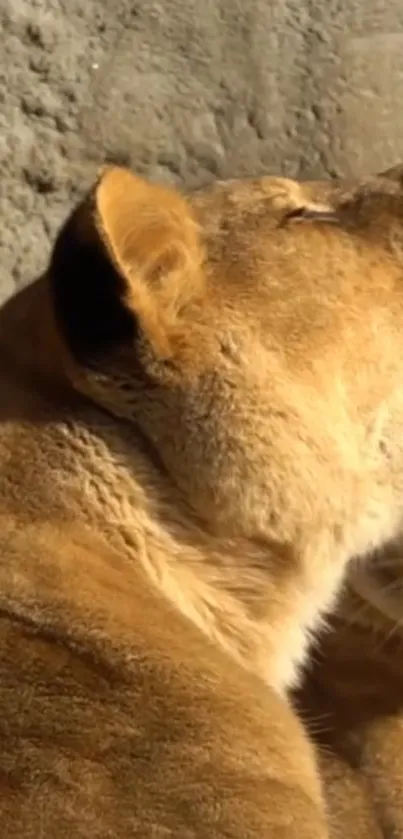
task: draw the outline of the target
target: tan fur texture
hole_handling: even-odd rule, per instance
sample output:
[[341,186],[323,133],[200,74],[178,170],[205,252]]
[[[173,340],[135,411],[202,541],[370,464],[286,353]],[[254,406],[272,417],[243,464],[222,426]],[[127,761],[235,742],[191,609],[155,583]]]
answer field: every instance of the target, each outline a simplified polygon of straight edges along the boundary
[[403,835],[403,572],[403,548],[399,542],[372,557],[369,564],[358,563],[353,569],[339,606],[321,643],[314,653],[314,660],[297,698],[300,711],[318,747],[319,763],[326,791],[332,839],[349,836],[364,837],[368,839],[402,839]]
[[402,293],[403,198],[399,181],[383,176],[364,184],[300,184],[283,179],[220,183],[188,196],[146,182],[124,169],[108,167],[59,233],[46,275],[7,304],[0,313],[0,648],[0,815],[4,835],[12,839],[42,836],[129,839],[133,837],[323,839],[328,835],[314,751],[286,697],[306,659],[311,637],[334,602],[351,560],[400,535],[403,490]]
[[[352,564],[340,602],[319,645],[314,649],[313,660],[303,684],[296,697],[297,705],[318,748],[319,763],[326,793],[331,838],[353,837],[371,839],[403,839],[403,544],[400,536],[380,549]],[[384,174],[400,188],[403,184],[403,167],[399,166]],[[397,258],[400,253],[400,236],[397,228],[393,229],[391,239]],[[393,450],[389,445],[384,448],[392,456]]]

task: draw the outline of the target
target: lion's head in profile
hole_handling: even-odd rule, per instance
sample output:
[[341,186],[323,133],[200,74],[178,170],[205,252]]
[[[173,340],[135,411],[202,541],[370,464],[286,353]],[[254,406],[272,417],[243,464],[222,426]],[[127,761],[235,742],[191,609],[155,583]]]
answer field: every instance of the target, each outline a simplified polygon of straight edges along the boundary
[[[47,833],[99,839],[113,807],[112,833],[118,839],[149,835],[157,812],[159,836],[168,829],[181,839],[205,824],[209,838],[281,835],[285,839],[326,839],[318,775],[308,739],[284,698],[307,657],[310,639],[335,601],[351,559],[380,547],[400,534],[403,485],[402,195],[399,170],[359,183],[301,183],[277,177],[219,183],[188,195],[148,182],[124,168],[108,167],[59,231],[46,274],[0,310],[0,698],[0,776],[12,774],[5,835],[26,839],[45,824]],[[27,730],[12,722],[17,698],[30,695]],[[36,792],[40,778],[42,806],[22,807]],[[75,813],[78,791],[91,828]],[[15,754],[27,769],[20,775]]]

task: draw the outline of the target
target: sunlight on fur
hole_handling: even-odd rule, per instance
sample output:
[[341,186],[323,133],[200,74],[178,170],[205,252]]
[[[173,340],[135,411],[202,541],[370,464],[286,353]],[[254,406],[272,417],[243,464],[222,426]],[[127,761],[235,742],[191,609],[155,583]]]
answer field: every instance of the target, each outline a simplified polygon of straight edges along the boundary
[[[400,542],[403,487],[402,295],[402,195],[399,169],[359,183],[300,183],[280,177],[217,183],[188,195],[146,181],[123,167],[107,167],[58,232],[46,273],[5,305],[0,312],[0,515],[1,742],[0,775],[5,780],[0,809],[5,837],[27,839],[35,834],[82,839],[206,836],[210,839],[324,839],[342,836],[403,836],[398,808],[388,807],[373,757],[390,721],[381,702],[376,726],[361,727],[352,709],[338,717],[339,701],[349,702],[338,676],[360,649],[357,604],[389,625],[400,613],[400,584],[384,598],[388,545]],[[337,751],[339,729],[346,744],[360,736],[360,753]],[[340,726],[332,738],[325,732],[328,714]],[[348,794],[357,800],[350,818],[347,813]],[[383,833],[387,819],[395,832]]]

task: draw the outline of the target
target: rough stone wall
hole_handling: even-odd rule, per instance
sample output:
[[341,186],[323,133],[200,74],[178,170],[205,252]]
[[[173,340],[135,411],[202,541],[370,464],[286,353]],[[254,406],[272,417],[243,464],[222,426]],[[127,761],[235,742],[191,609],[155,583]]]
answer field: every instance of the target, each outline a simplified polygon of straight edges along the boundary
[[151,176],[193,185],[212,178],[269,172],[308,176],[370,171],[389,166],[403,156],[403,0],[0,0],[0,299],[9,294],[16,285],[29,281],[46,262],[51,237],[68,207],[91,180],[99,163],[105,160],[126,161]]

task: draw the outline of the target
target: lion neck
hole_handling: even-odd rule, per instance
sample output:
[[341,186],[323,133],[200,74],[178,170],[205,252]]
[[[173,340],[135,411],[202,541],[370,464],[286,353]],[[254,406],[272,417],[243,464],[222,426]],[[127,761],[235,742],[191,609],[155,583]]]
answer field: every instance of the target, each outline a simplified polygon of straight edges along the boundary
[[101,535],[105,542],[139,567],[151,586],[205,635],[245,668],[283,692],[296,680],[299,665],[303,662],[309,638],[305,617],[298,613],[299,597],[303,614],[307,604],[297,579],[280,571],[268,580],[269,547],[246,539],[213,535],[186,507],[167,475],[160,471],[157,463],[133,428],[94,411],[71,425],[65,443],[71,461],[68,480],[64,477],[65,488],[69,490],[69,508],[85,510],[86,525]]
[[[211,532],[191,511],[135,426],[117,419],[69,387],[62,349],[52,322],[44,324],[43,282],[26,290],[2,316],[2,346],[15,364],[12,373],[14,397],[19,388],[18,404],[25,427],[24,406],[36,399],[37,404],[25,431],[33,459],[64,464],[52,471],[52,485],[47,488],[42,466],[37,475],[34,466],[29,485],[43,516],[68,515],[74,524],[81,523],[140,568],[151,585],[202,632],[245,667],[282,692],[292,685],[305,658],[311,631],[315,630],[323,600],[322,585],[330,587],[315,574],[315,584],[289,556],[280,556],[285,548],[234,536],[228,537]],[[46,423],[38,421],[44,396],[46,401]],[[23,469],[21,480],[28,481]]]
[[150,585],[206,636],[240,664],[283,694],[297,682],[301,667],[305,661],[312,635],[320,626],[321,610],[332,605],[323,596],[334,584],[327,578],[329,570],[303,569],[283,547],[239,537],[219,535],[209,530],[187,506],[169,476],[164,473],[135,428],[95,409],[89,409],[63,430],[63,443],[66,450],[65,461],[69,460],[69,474],[63,478],[68,510],[77,512],[91,530],[101,535],[105,542],[139,568]]

